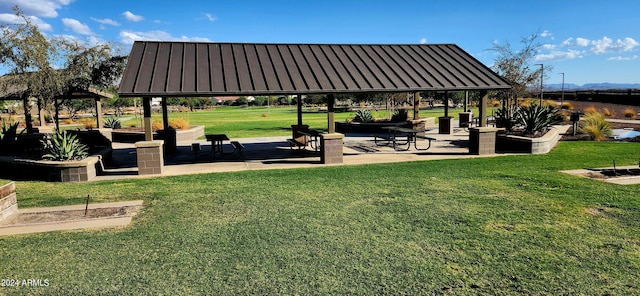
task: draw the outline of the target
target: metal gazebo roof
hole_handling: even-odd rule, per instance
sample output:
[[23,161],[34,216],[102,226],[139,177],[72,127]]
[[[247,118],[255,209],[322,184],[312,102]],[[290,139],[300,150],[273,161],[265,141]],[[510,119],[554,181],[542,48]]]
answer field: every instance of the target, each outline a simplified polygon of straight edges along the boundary
[[133,45],[118,94],[123,97],[209,96],[230,95],[315,94],[381,92],[402,92],[505,89],[511,87],[504,79],[455,44],[277,44],[138,41]]

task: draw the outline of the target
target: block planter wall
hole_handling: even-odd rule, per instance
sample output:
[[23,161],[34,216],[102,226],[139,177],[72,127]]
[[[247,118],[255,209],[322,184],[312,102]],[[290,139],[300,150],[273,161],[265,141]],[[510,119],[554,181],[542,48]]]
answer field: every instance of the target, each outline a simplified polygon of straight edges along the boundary
[[10,182],[0,187],[0,225],[3,221],[8,220],[15,214],[18,212],[17,200],[15,182]]

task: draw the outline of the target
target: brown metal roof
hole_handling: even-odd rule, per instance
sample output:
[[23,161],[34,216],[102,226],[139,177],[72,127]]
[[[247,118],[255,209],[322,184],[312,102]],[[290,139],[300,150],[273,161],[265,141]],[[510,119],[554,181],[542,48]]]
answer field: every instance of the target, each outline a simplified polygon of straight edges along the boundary
[[373,92],[411,92],[435,90],[482,90],[511,88],[507,82],[483,64],[455,44],[375,45],[353,44],[269,44],[136,41],[133,45],[118,94],[123,97],[137,97],[243,95],[350,93]]

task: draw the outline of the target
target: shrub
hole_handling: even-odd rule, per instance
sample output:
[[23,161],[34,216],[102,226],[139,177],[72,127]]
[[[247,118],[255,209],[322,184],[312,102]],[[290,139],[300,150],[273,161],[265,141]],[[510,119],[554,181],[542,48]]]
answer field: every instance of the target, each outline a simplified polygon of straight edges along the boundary
[[16,142],[17,130],[19,126],[19,122],[11,123],[6,123],[3,119],[0,131],[0,154],[3,154],[12,152]]
[[543,106],[551,106],[556,107],[558,105],[556,101],[548,99],[543,101]]
[[603,108],[603,115],[606,117],[615,117],[615,112],[607,108]]
[[174,118],[169,120],[169,126],[175,129],[184,130],[189,128],[189,124],[188,121],[183,118]]
[[43,158],[57,161],[78,160],[85,159],[88,155],[88,147],[80,142],[74,134],[70,134],[65,131],[55,131],[57,132],[41,141],[44,146],[45,155],[44,153]]
[[488,105],[490,107],[499,107],[501,106],[501,102],[498,100],[493,98],[489,100]]
[[579,123],[579,132],[583,134],[588,135],[592,140],[599,141],[605,140],[607,137],[612,135],[611,127],[609,123],[602,114],[595,112],[597,113],[592,113],[586,114],[583,118]]
[[599,113],[597,109],[593,106],[588,106],[590,107],[585,108],[583,112],[586,114],[588,114]]
[[153,119],[152,122],[152,131],[164,130],[164,125],[162,121],[159,119]]
[[407,121],[408,117],[408,111],[405,109],[398,109],[396,110],[395,110],[391,118],[391,122],[400,122]]
[[516,109],[514,116],[516,123],[524,128],[526,134],[536,134],[545,131],[553,125],[562,122],[564,118],[560,110],[551,105],[543,106],[534,103],[528,106],[521,106]]
[[353,120],[355,122],[361,122],[363,123],[372,122],[374,121],[374,117],[370,109],[360,109],[355,112],[355,116]]
[[107,128],[118,129],[122,128],[121,123],[118,117],[107,117],[109,118],[105,118],[104,127]]
[[573,104],[569,102],[564,102],[561,107],[561,109],[568,110],[573,110],[574,108]]
[[637,115],[636,111],[632,108],[628,108],[624,110],[624,117],[628,119],[632,119],[636,117]]

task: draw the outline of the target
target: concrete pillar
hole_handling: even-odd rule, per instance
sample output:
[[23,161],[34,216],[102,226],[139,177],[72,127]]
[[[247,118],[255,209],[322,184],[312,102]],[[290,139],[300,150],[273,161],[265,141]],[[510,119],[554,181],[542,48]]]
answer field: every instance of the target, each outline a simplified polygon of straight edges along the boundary
[[479,123],[480,127],[487,127],[487,118],[488,100],[488,96],[486,92],[485,93],[481,95],[481,97],[479,107]]
[[343,143],[344,135],[339,133],[330,133],[326,134],[321,134],[321,140],[322,144],[321,149],[321,163],[326,164],[330,164],[343,163]]
[[453,132],[453,117],[447,116],[443,116],[438,118],[439,122],[439,134],[452,134]]
[[459,115],[459,127],[468,127],[473,118],[473,116],[472,112],[460,112]]
[[162,174],[164,167],[163,150],[162,152],[163,141],[143,141],[135,143],[137,154],[138,175]]
[[496,148],[496,138],[498,129],[490,127],[479,127],[477,128],[470,128],[469,139],[469,153],[477,155],[490,155],[495,154]]

